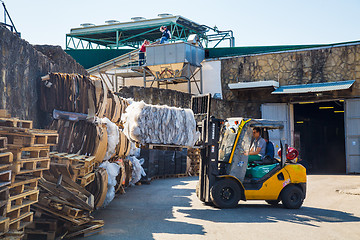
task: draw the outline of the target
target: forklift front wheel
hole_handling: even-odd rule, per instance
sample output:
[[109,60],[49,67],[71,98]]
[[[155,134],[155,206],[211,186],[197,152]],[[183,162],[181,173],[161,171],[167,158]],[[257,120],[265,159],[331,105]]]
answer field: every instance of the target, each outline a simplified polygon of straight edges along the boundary
[[290,185],[285,188],[281,194],[281,199],[283,204],[285,208],[292,209],[297,209],[301,207],[303,203],[304,199],[304,194],[302,190],[298,187],[294,185]]
[[238,184],[232,179],[222,179],[218,181],[212,186],[212,187],[210,191],[210,196],[212,201],[215,205],[216,206],[220,208],[232,208],[237,206],[239,201],[241,197],[241,190]]

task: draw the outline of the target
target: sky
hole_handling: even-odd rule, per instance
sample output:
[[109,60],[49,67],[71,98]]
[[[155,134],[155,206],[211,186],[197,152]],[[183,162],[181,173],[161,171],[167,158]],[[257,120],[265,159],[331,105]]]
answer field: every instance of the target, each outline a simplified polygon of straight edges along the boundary
[[[103,24],[107,20],[117,20],[123,22],[130,21],[131,17],[141,16],[147,18],[155,18],[160,13],[170,13],[174,15],[180,15],[198,23],[210,26],[217,26],[219,30],[233,30],[237,47],[246,46],[260,46],[334,43],[360,40],[360,0],[325,1],[319,0],[240,0],[220,0],[216,1],[188,0],[175,1],[165,0],[137,1],[83,0],[3,0],[16,27],[21,34],[22,38],[33,44],[59,45],[65,48],[65,35],[73,28],[80,27],[81,23],[93,23],[97,25]],[[0,22],[4,21],[2,5],[1,7]]]

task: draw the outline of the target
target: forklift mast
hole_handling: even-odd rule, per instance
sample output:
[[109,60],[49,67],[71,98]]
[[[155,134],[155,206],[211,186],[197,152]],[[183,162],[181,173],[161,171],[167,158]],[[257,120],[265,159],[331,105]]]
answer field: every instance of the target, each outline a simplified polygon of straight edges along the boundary
[[193,96],[191,100],[191,106],[194,113],[197,124],[197,130],[201,132],[200,138],[197,144],[201,150],[200,164],[199,177],[199,192],[198,192],[200,200],[204,202],[211,202],[210,195],[210,189],[213,185],[216,179],[219,174],[218,165],[218,159],[219,145],[220,131],[223,120],[216,118],[210,115],[211,103],[211,94]]

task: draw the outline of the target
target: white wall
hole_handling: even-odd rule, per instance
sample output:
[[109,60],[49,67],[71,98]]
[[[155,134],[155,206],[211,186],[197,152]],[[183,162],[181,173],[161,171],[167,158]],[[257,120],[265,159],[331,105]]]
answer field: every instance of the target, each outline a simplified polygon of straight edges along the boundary
[[222,99],[221,79],[221,63],[220,59],[215,61],[206,61],[202,63],[203,67],[203,92],[206,93],[210,93],[213,95],[216,93],[220,93]]

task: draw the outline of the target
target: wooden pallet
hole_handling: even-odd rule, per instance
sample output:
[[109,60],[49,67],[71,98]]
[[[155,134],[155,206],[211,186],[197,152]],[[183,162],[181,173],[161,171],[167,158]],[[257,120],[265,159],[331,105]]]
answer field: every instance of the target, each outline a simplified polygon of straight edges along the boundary
[[30,212],[23,214],[18,218],[12,220],[9,224],[9,229],[14,230],[18,230],[23,229],[31,223],[33,219],[33,212]]
[[7,205],[7,214],[17,210],[19,209],[23,209],[24,207],[29,206],[37,202],[38,202],[39,190],[27,190],[20,194],[12,196],[9,197]]
[[7,137],[7,146],[18,147],[26,147],[47,146],[55,146],[58,142],[58,134],[56,133],[52,133],[40,132],[32,130],[30,130],[27,132],[10,132],[10,130],[0,130],[0,134]]
[[29,212],[30,212],[30,205],[34,204],[30,202],[26,203],[28,204],[23,204],[23,205],[13,210],[12,210],[6,214],[6,217],[10,218],[10,221],[16,219],[25,214]]
[[93,172],[95,165],[96,164],[94,164],[90,166],[86,167],[80,164],[73,166],[74,167],[73,169],[75,173],[79,177],[83,177]]
[[69,231],[65,236],[66,239],[77,237],[88,237],[101,232],[104,225],[104,221],[102,220],[92,220],[92,221],[83,225],[79,226],[75,226],[70,228]]
[[61,153],[54,152],[50,152],[50,156],[52,160],[53,161],[58,163],[67,164],[65,163],[74,164],[81,164],[86,167],[88,167],[94,165],[95,161],[95,156],[90,156],[73,154]]
[[77,225],[81,225],[86,223],[92,220],[91,218],[82,218],[76,219],[72,217],[64,215],[45,206],[39,204],[35,204],[37,211],[39,211],[48,215],[50,214],[50,215],[63,220],[66,220],[73,223]]
[[6,231],[7,233],[9,229],[9,225],[10,219],[5,217],[0,217],[0,236],[6,233]]
[[19,128],[32,129],[33,123],[32,121],[28,120],[22,120],[15,118],[0,118],[0,126],[3,127],[14,127]]
[[91,174],[87,174],[86,176],[78,178],[77,180],[82,187],[84,187],[88,185],[89,184],[94,181],[95,177],[95,173],[89,173]]
[[14,174],[13,172],[11,182],[13,183],[20,180],[29,179],[34,179],[32,178],[38,179],[43,177],[43,174],[44,170],[39,169],[28,173],[19,175],[20,174]]
[[9,196],[12,197],[28,191],[37,190],[38,188],[38,182],[39,178],[34,177],[34,178],[27,179],[23,177],[19,176],[9,187]]
[[47,170],[49,170],[50,166],[50,160],[49,158],[47,159],[32,159],[17,161],[15,161],[12,168],[15,175],[25,174],[30,173],[42,171]]
[[50,146],[42,146],[40,147],[8,147],[9,151],[13,153],[13,160],[15,161],[33,159],[49,159]]
[[77,218],[84,217],[85,213],[85,211],[81,209],[76,208],[64,205],[63,209],[62,210],[63,213],[74,218]]
[[59,199],[49,198],[48,196],[48,199],[44,200],[46,199],[41,198],[39,202],[42,206],[46,206],[50,209],[57,212],[62,215],[76,219],[78,218],[87,217],[89,216],[88,211],[67,205],[62,201]]

